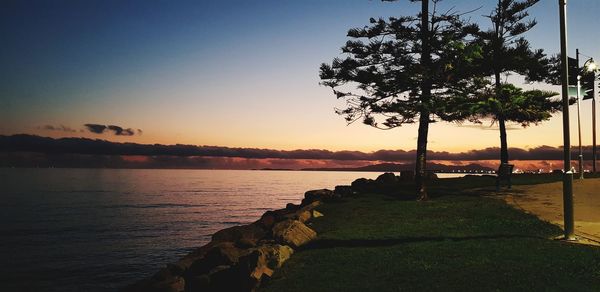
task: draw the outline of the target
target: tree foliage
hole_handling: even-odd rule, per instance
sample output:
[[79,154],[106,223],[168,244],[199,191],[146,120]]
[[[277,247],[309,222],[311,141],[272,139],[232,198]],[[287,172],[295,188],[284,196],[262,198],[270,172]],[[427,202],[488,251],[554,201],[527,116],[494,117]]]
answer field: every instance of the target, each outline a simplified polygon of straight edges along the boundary
[[530,91],[525,91],[510,84],[503,83],[501,79],[503,74],[517,73],[524,76],[527,81],[538,81],[547,80],[551,70],[551,62],[542,49],[532,49],[530,43],[522,36],[538,23],[534,20],[528,20],[528,9],[539,2],[539,0],[498,0],[496,7],[488,16],[492,25],[488,30],[481,30],[476,33],[478,42],[483,49],[483,58],[479,60],[479,70],[481,75],[492,77],[493,89],[485,88],[480,96],[480,101],[476,103],[473,109],[474,114],[473,118],[476,122],[480,118],[490,118],[494,122],[498,123],[500,131],[500,159],[503,164],[509,162],[506,128],[505,123],[508,121],[517,122],[524,126],[538,123],[549,118],[552,113],[560,109],[560,104],[551,99],[557,93],[536,90]]
[[415,177],[418,199],[427,199],[424,183],[426,163],[427,139],[429,123],[437,118],[447,121],[463,120],[472,115],[460,101],[470,100],[475,89],[480,87],[481,80],[472,78],[474,60],[481,57],[481,48],[476,44],[469,41],[470,36],[477,30],[476,26],[465,23],[459,14],[452,10],[439,13],[438,7],[439,0],[432,0],[433,8],[429,9],[430,0],[423,0],[421,4],[421,13],[415,16],[391,17],[387,19],[370,19],[370,24],[361,28],[349,29],[347,36],[351,39],[341,48],[346,58],[335,58],[331,64],[322,64],[320,68],[321,84],[331,87],[338,99],[345,99],[346,108],[335,110],[338,114],[343,115],[349,124],[359,120],[368,125],[382,129],[389,129],[412,123],[419,123]]
[[473,105],[472,111],[474,115],[470,118],[477,123],[482,119],[491,119],[493,123],[498,122],[499,117],[504,117],[506,120],[519,123],[524,127],[550,119],[552,113],[559,111],[562,107],[562,101],[550,99],[558,94],[550,91],[534,90],[524,91],[522,89],[511,84],[502,84],[499,90],[490,88],[485,89],[479,97],[479,101]]
[[[447,121],[451,121],[468,118],[468,113],[452,106],[452,97],[465,97],[473,93],[477,86],[468,76],[474,59],[481,57],[480,48],[465,40],[474,27],[463,22],[457,13],[441,15],[433,15],[431,19],[431,31],[430,44],[432,57],[430,66],[426,68],[419,63],[422,50],[421,41],[419,37],[420,27],[418,20],[420,16],[370,20],[371,26],[349,30],[348,35],[351,39],[342,48],[342,52],[347,54],[346,58],[335,58],[331,64],[322,64],[320,70],[321,84],[331,87],[337,98],[346,100],[346,108],[335,110],[350,123],[361,120],[368,125],[383,129],[390,129],[404,124],[417,122],[422,109],[426,109],[433,115]],[[424,102],[421,93],[422,79],[431,79],[432,89],[431,100]],[[379,122],[378,117],[384,119]]]

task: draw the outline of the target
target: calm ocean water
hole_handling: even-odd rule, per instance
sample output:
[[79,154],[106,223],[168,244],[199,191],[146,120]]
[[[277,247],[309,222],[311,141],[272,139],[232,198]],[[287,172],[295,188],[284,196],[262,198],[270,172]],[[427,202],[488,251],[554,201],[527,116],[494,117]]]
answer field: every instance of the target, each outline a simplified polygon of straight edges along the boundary
[[267,210],[285,207],[287,203],[299,203],[305,191],[320,188],[332,188],[336,185],[349,184],[358,177],[374,178],[380,173],[354,172],[248,171],[222,170],[128,170],[106,169],[0,169],[0,235],[0,291],[112,291],[155,272],[166,264],[175,261],[195,248],[207,243],[214,232],[223,228],[255,221]]

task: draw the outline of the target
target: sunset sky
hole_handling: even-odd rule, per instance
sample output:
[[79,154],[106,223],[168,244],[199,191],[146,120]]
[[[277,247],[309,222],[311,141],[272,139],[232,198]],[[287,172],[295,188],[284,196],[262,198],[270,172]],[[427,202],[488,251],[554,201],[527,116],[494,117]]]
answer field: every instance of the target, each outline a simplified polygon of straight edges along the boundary
[[[265,148],[285,150],[300,149],[352,150],[369,152],[381,149],[415,149],[418,125],[408,125],[389,131],[382,131],[358,123],[347,126],[343,118],[334,113],[334,107],[344,105],[336,100],[330,89],[319,85],[318,70],[320,64],[339,56],[348,28],[366,26],[370,17],[413,15],[421,6],[407,1],[393,3],[363,0],[257,1],[9,1],[0,3],[0,135],[24,133],[53,137],[83,137],[151,144],[186,144]],[[600,1],[594,0],[569,1],[569,50],[574,57],[576,47],[584,54],[600,61]],[[430,128],[429,143],[430,150],[456,152],[499,146],[498,128],[483,128],[437,123]],[[559,53],[558,1],[543,0],[529,11],[539,24],[526,35],[534,48],[544,48],[548,54]],[[562,144],[562,120],[560,113],[542,125],[521,129],[516,124],[508,133],[509,147],[531,148],[543,145],[558,146]],[[481,15],[490,13],[495,1],[447,1],[442,2],[444,7],[454,6],[460,11],[482,8],[470,14],[472,19],[487,28],[488,23]],[[112,130],[98,134],[87,131],[85,124],[114,125],[133,130],[133,136],[115,135]],[[590,100],[582,103],[583,143],[591,144]],[[571,106],[572,144],[576,145],[576,110]],[[537,84],[522,87],[561,90],[556,87]]]

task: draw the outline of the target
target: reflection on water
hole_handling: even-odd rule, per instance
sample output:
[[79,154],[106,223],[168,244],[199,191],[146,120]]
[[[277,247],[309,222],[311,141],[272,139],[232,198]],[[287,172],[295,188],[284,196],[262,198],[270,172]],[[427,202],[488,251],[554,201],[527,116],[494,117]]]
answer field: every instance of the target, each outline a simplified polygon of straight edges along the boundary
[[152,273],[165,264],[176,260],[193,249],[209,241],[211,234],[220,229],[254,221],[267,210],[284,207],[286,203],[299,203],[306,189],[332,188],[336,185],[349,183],[359,177],[374,178],[380,173],[275,171],[197,170],[127,170],[105,169],[0,169],[0,230],[2,237],[0,244],[0,291],[112,291]]

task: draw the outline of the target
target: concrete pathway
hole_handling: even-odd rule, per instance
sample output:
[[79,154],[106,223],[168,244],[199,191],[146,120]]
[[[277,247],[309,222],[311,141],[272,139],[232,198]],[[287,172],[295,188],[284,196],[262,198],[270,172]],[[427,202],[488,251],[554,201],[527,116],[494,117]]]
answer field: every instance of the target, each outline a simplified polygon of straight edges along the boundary
[[[510,192],[506,192],[504,198],[508,203],[529,213],[535,214],[541,219],[563,227],[563,205],[562,182],[523,186],[514,186]],[[577,236],[583,239],[587,239],[590,243],[600,245],[600,178],[579,180],[574,178],[574,202],[575,232]]]

